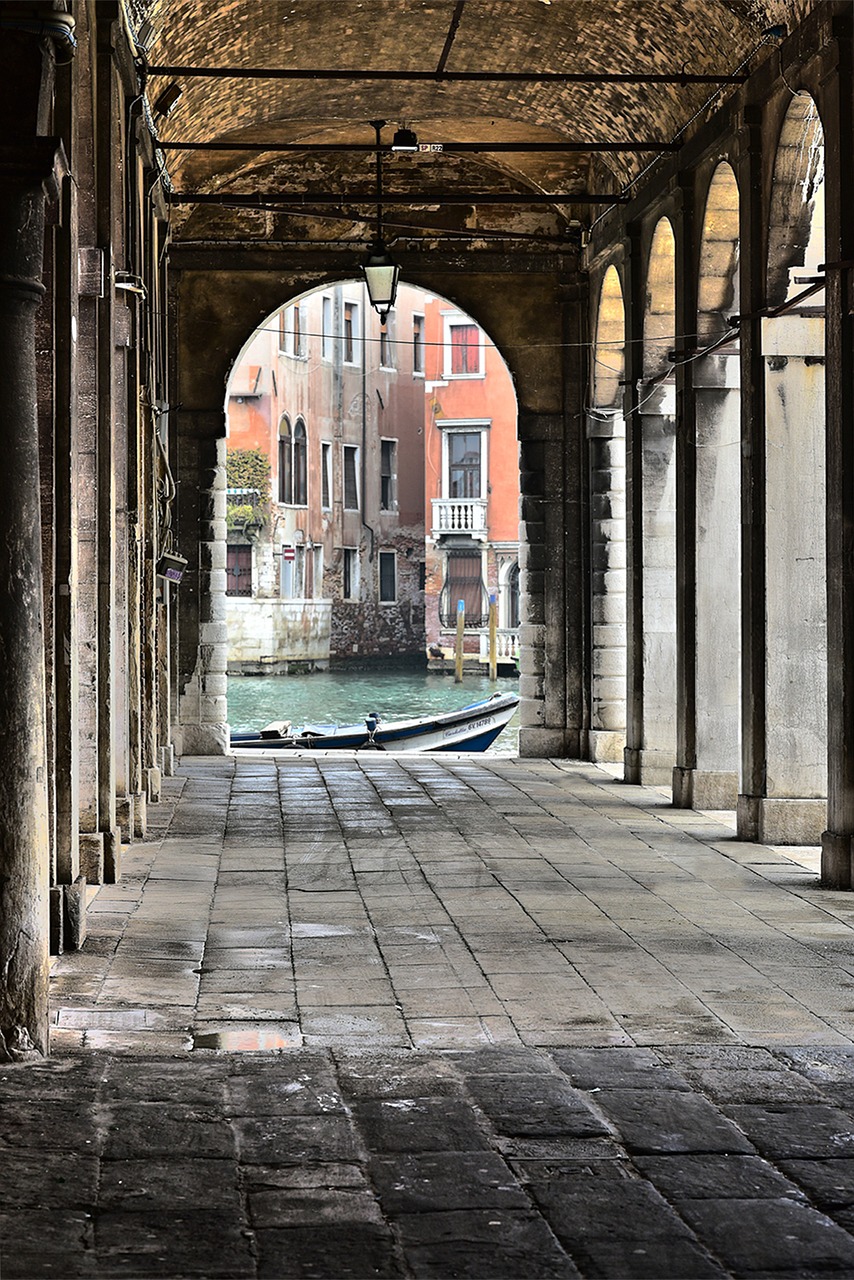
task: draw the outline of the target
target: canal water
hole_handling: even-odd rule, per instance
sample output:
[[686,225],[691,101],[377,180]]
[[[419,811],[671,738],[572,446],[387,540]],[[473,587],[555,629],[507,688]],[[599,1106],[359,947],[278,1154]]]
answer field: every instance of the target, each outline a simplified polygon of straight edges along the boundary
[[[467,675],[461,684],[456,684],[452,676],[416,671],[412,672],[366,673],[317,672],[302,676],[231,677],[228,682],[228,710],[231,729],[236,732],[256,730],[275,720],[290,720],[296,728],[304,722],[345,723],[361,722],[367,714],[376,711],[385,719],[398,719],[461,708],[497,692],[518,692],[518,679],[508,676],[491,683],[486,676]],[[487,753],[508,756],[518,755],[518,711]]]

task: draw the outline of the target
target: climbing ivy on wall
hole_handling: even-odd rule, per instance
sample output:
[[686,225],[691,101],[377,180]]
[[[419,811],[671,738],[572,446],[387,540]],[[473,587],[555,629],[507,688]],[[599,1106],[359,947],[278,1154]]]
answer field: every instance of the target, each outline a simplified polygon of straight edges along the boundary
[[254,495],[230,495],[227,504],[227,521],[230,529],[244,529],[249,522],[263,523],[269,506],[271,478],[270,461],[260,449],[236,449],[228,451],[226,463],[227,485],[228,490],[254,490]]

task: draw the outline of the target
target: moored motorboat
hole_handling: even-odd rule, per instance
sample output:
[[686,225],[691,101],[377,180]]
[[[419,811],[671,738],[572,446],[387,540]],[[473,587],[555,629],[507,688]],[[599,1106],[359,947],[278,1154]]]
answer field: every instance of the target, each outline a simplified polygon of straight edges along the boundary
[[230,735],[233,749],[342,750],[378,749],[394,752],[427,751],[483,752],[493,743],[512,717],[520,698],[514,693],[496,693],[489,698],[451,712],[435,713],[405,719],[385,721],[378,713],[369,713],[361,724],[306,724],[294,730],[289,722],[276,722],[255,733],[237,733]]

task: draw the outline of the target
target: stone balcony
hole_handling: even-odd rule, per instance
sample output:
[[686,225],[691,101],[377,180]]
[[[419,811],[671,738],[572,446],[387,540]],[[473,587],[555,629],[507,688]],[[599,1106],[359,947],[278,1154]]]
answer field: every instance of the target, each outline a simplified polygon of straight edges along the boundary
[[485,541],[487,537],[487,499],[432,499],[432,536],[434,540],[449,535],[466,535],[473,538]]

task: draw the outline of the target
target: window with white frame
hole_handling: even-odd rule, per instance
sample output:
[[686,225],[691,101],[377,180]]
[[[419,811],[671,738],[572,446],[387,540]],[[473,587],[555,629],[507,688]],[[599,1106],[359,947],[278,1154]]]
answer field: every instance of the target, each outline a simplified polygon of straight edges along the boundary
[[486,431],[473,425],[443,430],[443,477],[444,497],[451,500],[482,499],[486,491]]
[[305,325],[305,310],[302,304],[298,303],[284,309],[280,314],[280,325],[279,348],[286,354],[296,358],[304,359],[307,355]]
[[443,377],[448,378],[471,378],[484,376],[484,335],[478,325],[468,317],[461,314],[443,316]]
[[396,509],[396,463],[397,441],[393,439],[380,439],[380,510],[390,511]]
[[333,360],[333,300],[329,295],[323,295],[321,306],[321,359],[326,360]]
[[379,593],[379,603],[395,603],[397,599],[396,556],[395,551],[380,551],[378,557]]
[[325,511],[332,507],[332,445],[327,442],[321,442],[321,506]]
[[280,421],[278,448],[278,501],[284,505],[307,506],[307,434],[305,425],[302,419],[298,419],[293,429],[286,415]]
[[359,492],[358,471],[359,449],[355,446],[343,445],[343,506],[345,510],[359,510]]
[[382,324],[380,332],[380,367],[387,369],[395,368],[394,351],[393,318],[390,313]]
[[323,591],[324,553],[322,545],[315,545],[312,551],[312,568],[313,572],[312,591],[312,595],[314,599],[323,599]]
[[413,374],[424,375],[424,348],[425,344],[424,331],[425,319],[423,315],[413,314],[412,321],[413,325],[412,346]]
[[361,336],[359,303],[352,301],[345,301],[343,305],[343,362],[350,364],[361,364],[360,340]]
[[342,590],[343,598],[348,601],[357,600],[359,596],[359,565],[358,550],[354,548],[343,548],[343,577]]
[[301,545],[296,546],[286,545],[281,548],[281,578],[280,595],[286,599],[299,599],[304,598],[305,583],[305,547]]

